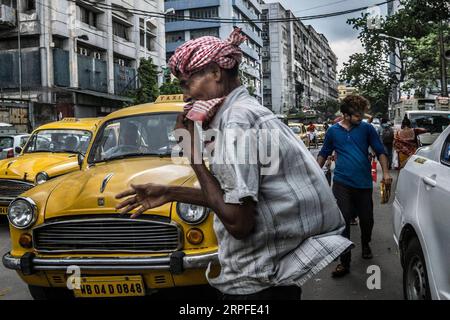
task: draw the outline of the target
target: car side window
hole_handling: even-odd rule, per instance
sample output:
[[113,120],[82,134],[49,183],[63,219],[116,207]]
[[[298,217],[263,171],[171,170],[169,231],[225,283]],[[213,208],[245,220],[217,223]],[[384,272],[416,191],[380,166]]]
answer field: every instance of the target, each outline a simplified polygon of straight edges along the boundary
[[446,140],[444,144],[444,145],[441,156],[441,162],[445,165],[450,167],[450,135],[449,135]]
[[20,145],[18,145],[22,148],[24,147],[27,142],[29,138],[27,135],[26,137],[22,137],[20,140]]

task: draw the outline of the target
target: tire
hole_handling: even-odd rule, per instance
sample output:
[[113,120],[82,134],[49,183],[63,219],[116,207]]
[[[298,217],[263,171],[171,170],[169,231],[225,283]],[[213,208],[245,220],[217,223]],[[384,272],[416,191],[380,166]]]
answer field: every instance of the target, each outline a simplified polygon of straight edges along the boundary
[[426,265],[422,249],[419,241],[416,237],[410,240],[404,254],[405,260],[403,271],[403,282],[404,300],[431,300],[431,296],[428,277],[426,267]]
[[28,287],[30,293],[34,300],[69,300],[74,299],[74,297],[69,290],[61,288],[44,287],[36,286],[29,285]]

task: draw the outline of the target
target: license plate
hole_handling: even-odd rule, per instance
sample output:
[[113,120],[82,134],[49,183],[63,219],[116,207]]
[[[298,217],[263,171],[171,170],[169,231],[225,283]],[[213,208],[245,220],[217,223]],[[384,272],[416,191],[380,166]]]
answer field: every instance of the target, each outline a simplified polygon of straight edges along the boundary
[[80,289],[75,289],[74,292],[76,298],[91,298],[114,297],[130,297],[145,296],[145,289],[142,278],[141,276],[119,276],[115,277],[91,277],[81,278],[81,284]]
[[5,215],[8,213],[8,207],[0,207],[0,214]]

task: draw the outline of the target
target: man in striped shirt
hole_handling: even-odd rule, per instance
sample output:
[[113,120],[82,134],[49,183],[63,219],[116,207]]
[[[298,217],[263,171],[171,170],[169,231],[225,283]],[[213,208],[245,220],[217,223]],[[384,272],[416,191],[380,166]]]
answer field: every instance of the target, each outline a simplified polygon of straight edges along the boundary
[[225,300],[245,300],[300,299],[302,285],[352,245],[350,241],[341,236],[345,223],[321,169],[303,144],[287,126],[280,122],[273,113],[259,104],[240,83],[238,71],[241,54],[238,47],[242,39],[238,37],[225,42],[217,38],[207,37],[188,42],[177,51],[171,61],[172,71],[179,78],[187,100],[195,101],[178,120],[177,128],[186,129],[193,137],[195,128],[193,120],[202,122],[203,126],[215,132],[214,150],[209,169],[202,160],[201,151],[193,141],[190,150],[185,151],[202,189],[150,185],[135,186],[133,190],[117,196],[121,198],[132,194],[136,197],[123,203],[118,209],[140,206],[137,214],[169,202],[184,202],[211,208],[215,213],[214,227],[218,241],[221,272],[218,277],[212,278],[207,274],[209,282],[222,293]]

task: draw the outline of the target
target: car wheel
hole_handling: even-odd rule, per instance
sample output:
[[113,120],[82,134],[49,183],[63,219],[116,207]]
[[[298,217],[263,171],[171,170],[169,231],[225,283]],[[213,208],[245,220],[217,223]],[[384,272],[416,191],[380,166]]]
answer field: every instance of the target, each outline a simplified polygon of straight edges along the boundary
[[407,300],[431,300],[431,296],[425,261],[423,253],[418,239],[414,237],[408,244],[405,254],[405,265],[403,273],[403,278],[404,298]]
[[73,293],[72,295],[70,291],[66,290],[68,289],[58,288],[44,287],[36,286],[29,285],[28,287],[30,293],[34,300],[67,300],[74,299]]

